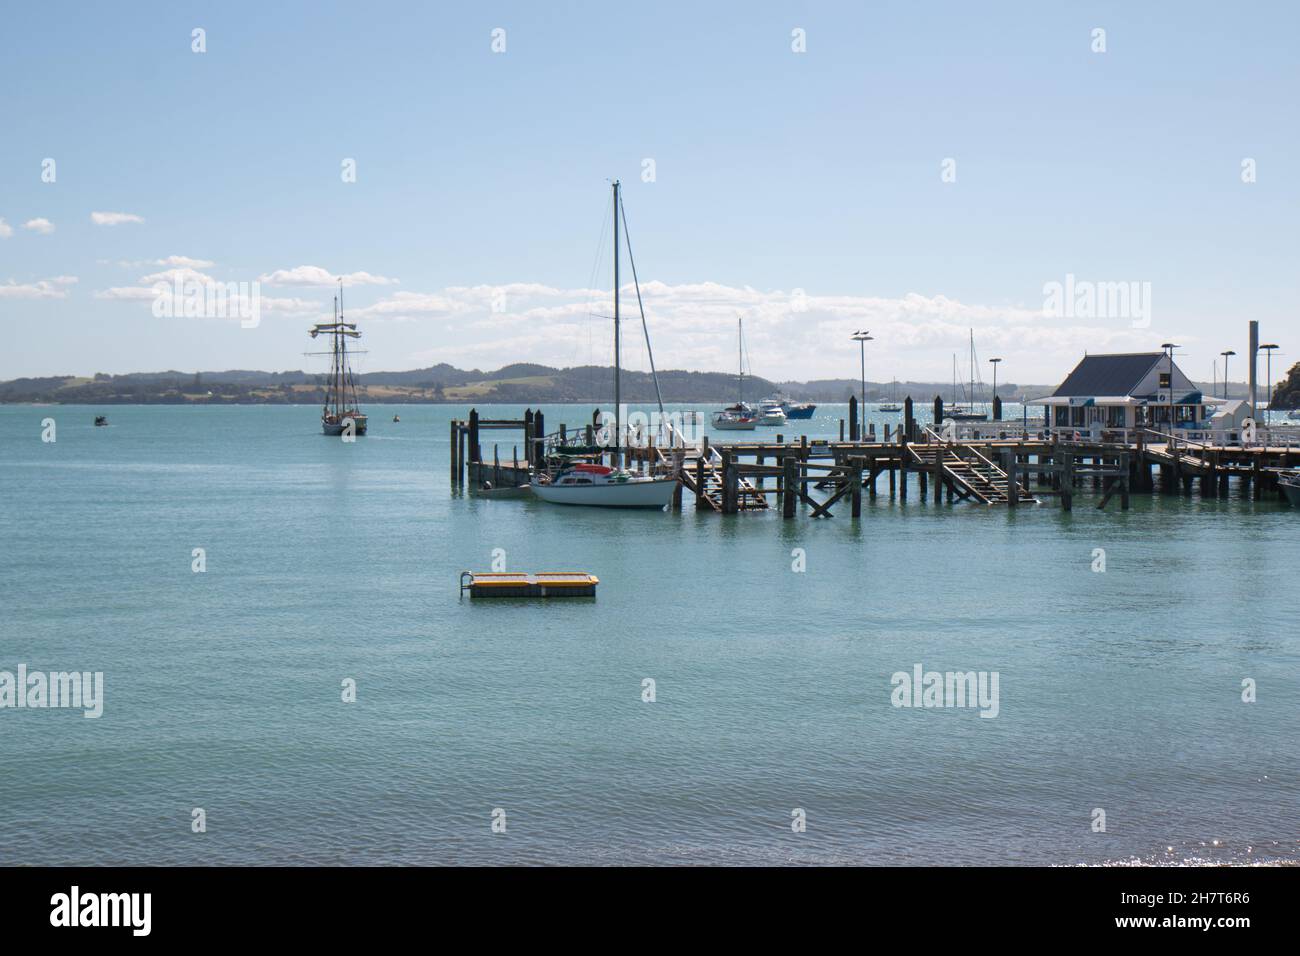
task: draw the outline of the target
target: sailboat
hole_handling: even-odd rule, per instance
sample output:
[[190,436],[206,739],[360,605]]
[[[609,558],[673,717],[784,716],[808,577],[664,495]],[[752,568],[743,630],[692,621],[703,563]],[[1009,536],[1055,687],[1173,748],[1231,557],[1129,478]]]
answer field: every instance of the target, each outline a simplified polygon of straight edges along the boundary
[[341,303],[342,291],[341,282],[339,294],[334,301],[334,321],[313,326],[309,334],[314,339],[323,332],[331,338],[331,352],[314,354],[331,354],[331,366],[321,420],[323,433],[328,436],[343,435],[350,425],[352,434],[365,435],[367,428],[367,416],[360,411],[354,376],[348,359],[347,340],[361,337],[356,325],[344,322]]
[[884,412],[898,412],[903,410],[903,406],[897,403],[897,378],[892,381],[890,402],[879,405],[879,411]]
[[754,430],[759,423],[759,419],[753,408],[743,401],[744,359],[743,332],[743,318],[738,316],[738,354],[739,358],[738,381],[738,402],[712,415],[712,426],[719,430]]
[[987,411],[974,411],[973,406],[975,390],[976,358],[975,354],[972,329],[970,333],[970,372],[971,376],[969,393],[966,397],[971,404],[963,405],[957,401],[957,362],[956,355],[953,356],[953,388],[954,402],[950,409],[945,409],[945,418],[957,421],[985,421],[988,416]]
[[619,417],[621,410],[621,389],[619,239],[620,213],[622,206],[620,182],[616,179],[613,183],[613,250],[614,272],[613,290],[614,352],[614,446],[611,456],[612,466],[594,463],[572,463],[562,468],[553,476],[536,475],[530,486],[532,494],[540,500],[557,504],[629,508],[663,508],[669,504],[678,483],[676,478],[643,476],[622,469],[620,465],[623,437]]

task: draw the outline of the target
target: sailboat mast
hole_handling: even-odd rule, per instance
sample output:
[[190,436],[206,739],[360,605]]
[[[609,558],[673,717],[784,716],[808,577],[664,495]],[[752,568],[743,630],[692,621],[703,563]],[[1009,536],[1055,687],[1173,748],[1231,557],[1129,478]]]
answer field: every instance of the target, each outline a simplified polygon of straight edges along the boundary
[[620,425],[621,381],[619,272],[619,226],[620,182],[616,179],[613,183],[613,267],[614,337],[614,416],[615,441],[612,464],[618,468],[621,458],[621,429]]
[[339,293],[339,315],[337,337],[340,345],[339,388],[336,398],[336,412],[340,417],[347,406],[346,395],[346,380],[347,370],[346,347],[346,336],[344,332],[344,315],[342,286],[340,280]]
[[975,353],[973,341],[973,327],[970,331],[970,391],[969,402],[972,407],[973,412],[973,407],[976,400],[975,383]]
[[739,403],[743,405],[743,390],[744,368],[743,343],[743,317],[738,317],[738,375]]

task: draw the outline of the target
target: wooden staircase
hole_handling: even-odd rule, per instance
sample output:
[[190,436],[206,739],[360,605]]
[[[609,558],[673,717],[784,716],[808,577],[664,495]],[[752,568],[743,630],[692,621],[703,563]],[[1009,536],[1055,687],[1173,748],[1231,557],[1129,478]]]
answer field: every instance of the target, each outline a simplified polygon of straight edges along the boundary
[[[708,456],[702,458],[700,449],[687,446],[684,451],[679,477],[684,487],[696,495],[697,499],[716,512],[723,512],[723,471],[721,467],[721,459],[716,450],[711,448]],[[750,511],[767,510],[769,506],[765,496],[745,476],[738,476],[737,505],[739,511]],[[672,464],[672,460],[660,449],[656,449],[661,461]],[[703,486],[698,488],[701,471],[703,475]],[[684,450],[678,448],[679,455]]]
[[913,467],[933,473],[937,458],[943,476],[950,480],[962,498],[971,498],[987,505],[1009,504],[1013,494],[1018,494],[1017,502],[1035,503],[1036,499],[1020,488],[1012,489],[1007,473],[995,463],[970,446],[957,447],[940,442],[908,443],[907,448]]

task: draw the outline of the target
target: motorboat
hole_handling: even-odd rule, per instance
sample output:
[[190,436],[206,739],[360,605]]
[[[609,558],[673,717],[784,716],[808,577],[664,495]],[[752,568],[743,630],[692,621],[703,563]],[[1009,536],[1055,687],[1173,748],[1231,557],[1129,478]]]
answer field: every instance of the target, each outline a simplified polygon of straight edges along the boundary
[[758,418],[758,424],[765,427],[778,427],[787,423],[787,416],[779,401],[769,399],[760,403]]

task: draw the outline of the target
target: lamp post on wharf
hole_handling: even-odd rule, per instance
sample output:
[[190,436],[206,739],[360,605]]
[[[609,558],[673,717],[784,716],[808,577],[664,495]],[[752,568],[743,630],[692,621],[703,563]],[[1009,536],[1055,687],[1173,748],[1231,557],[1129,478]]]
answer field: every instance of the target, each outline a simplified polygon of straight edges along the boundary
[[1225,400],[1228,398],[1228,360],[1230,356],[1236,355],[1235,351],[1229,349],[1219,353],[1225,359],[1224,366],[1223,396]]
[[1175,426],[1174,417],[1173,386],[1173,350],[1180,346],[1174,343],[1162,343],[1161,347],[1167,352],[1169,369],[1168,374],[1168,390],[1169,421],[1168,425],[1171,437]]
[[860,346],[861,374],[860,412],[861,416],[861,423],[865,424],[865,342],[873,340],[873,337],[865,330],[853,332],[851,338],[859,342]]
[[[1266,408],[1266,425],[1271,425],[1271,408],[1273,397],[1273,384],[1271,378],[1271,352],[1279,347],[1276,343],[1264,344],[1258,347],[1267,352],[1266,361],[1267,395]],[[1251,411],[1253,417],[1255,411],[1253,408]]]

